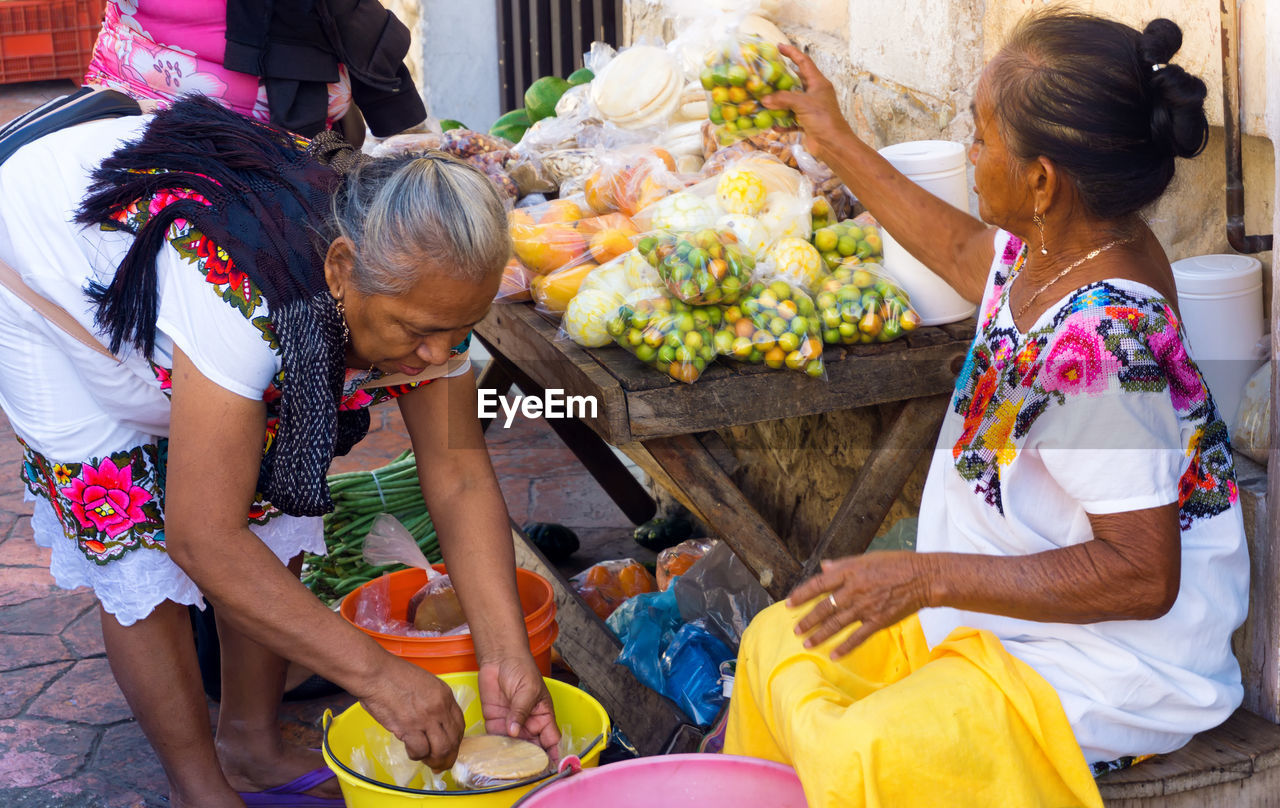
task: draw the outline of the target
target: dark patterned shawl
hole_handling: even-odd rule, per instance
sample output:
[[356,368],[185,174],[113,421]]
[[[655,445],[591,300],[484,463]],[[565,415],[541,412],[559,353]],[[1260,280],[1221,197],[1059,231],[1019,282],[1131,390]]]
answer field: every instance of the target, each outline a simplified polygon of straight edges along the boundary
[[116,354],[126,342],[150,358],[154,350],[158,302],[156,256],[174,219],[185,219],[220,246],[263,293],[280,347],[283,375],[278,432],[261,465],[258,489],[275,507],[292,516],[320,515],[333,509],[325,476],[333,456],[345,453],[368,432],[367,410],[338,411],[346,365],[343,321],[324,280],[323,258],[332,234],[329,219],[330,198],[342,181],[341,169],[356,159],[350,147],[328,132],[308,143],[281,129],[252,121],[195,95],[156,115],[139,140],[123,146],[99,166],[76,221],[120,227],[113,214],[164,190],[191,189],[209,202],[183,198],[164,207],[133,233],[136,238],[109,286],[92,285],[88,293],[98,306],[97,322],[110,336],[110,349]]

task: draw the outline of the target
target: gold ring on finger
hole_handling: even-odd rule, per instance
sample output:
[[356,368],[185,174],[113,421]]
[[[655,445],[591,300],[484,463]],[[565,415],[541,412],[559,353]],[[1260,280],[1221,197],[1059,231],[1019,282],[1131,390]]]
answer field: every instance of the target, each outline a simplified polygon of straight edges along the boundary
[[838,611],[839,609],[837,602],[835,598],[834,593],[829,593],[827,599],[830,604],[832,608],[833,612]]

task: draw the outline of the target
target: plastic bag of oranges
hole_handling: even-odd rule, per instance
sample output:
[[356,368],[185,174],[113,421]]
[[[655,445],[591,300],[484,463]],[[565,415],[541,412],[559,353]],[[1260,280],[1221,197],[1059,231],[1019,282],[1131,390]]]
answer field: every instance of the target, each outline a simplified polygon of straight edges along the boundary
[[674,159],[663,149],[647,146],[633,146],[614,150],[600,149],[595,156],[596,167],[584,180],[583,190],[586,205],[598,215],[617,211],[630,218],[668,195],[685,188],[685,183],[676,172]]
[[815,378],[825,378],[821,324],[814,300],[804,289],[779,278],[754,282],[739,303],[725,309],[724,322],[713,337],[719,353],[750,364],[764,364],[771,368],[796,370]]
[[601,619],[606,619],[626,600],[638,594],[657,591],[657,583],[652,574],[635,559],[621,559],[599,562],[574,576],[569,580],[575,590]]
[[658,556],[656,567],[657,584],[660,591],[667,591],[673,579],[685,573],[714,547],[717,541],[703,538],[693,538],[682,542],[661,552]]

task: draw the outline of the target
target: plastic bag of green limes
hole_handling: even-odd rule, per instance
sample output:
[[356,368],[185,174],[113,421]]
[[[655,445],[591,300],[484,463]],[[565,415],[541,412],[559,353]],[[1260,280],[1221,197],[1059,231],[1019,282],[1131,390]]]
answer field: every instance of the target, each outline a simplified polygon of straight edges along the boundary
[[728,145],[744,138],[772,128],[792,129],[798,126],[790,110],[769,110],[760,103],[760,99],[774,92],[800,88],[801,81],[775,46],[755,35],[725,41],[708,56],[700,80],[708,95],[709,118],[716,128],[716,136],[720,145]]
[[751,253],[741,245],[733,231],[708,228],[689,232],[663,232],[646,235],[639,240],[637,248],[649,263],[657,269],[660,277],[674,296],[689,305],[730,304],[737,302],[755,267]]
[[883,258],[883,243],[878,224],[866,213],[854,219],[849,219],[815,229],[810,241],[819,252],[830,271],[834,271],[837,266],[851,258],[867,263],[879,263]]
[[879,264],[858,262],[855,258],[841,264],[818,284],[815,301],[823,342],[830,344],[844,344],[890,342],[920,327],[920,316],[911,305],[908,295],[890,277]]
[[635,355],[639,360],[681,382],[691,383],[697,380],[717,355],[713,334],[723,321],[723,312],[716,306],[692,306],[659,290],[640,290],[630,295],[606,325],[606,330],[616,343]]
[[769,281],[754,282],[739,303],[725,308],[723,325],[718,328],[714,336],[717,352],[743,362],[799,371],[816,378],[826,378],[822,354],[821,323],[815,302],[801,287],[777,278]]

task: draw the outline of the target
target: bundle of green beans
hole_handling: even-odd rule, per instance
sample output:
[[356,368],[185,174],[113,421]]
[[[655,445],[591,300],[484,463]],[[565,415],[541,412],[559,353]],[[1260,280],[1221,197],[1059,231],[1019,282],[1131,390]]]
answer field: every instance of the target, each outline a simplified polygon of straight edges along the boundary
[[363,584],[387,572],[402,569],[403,565],[373,566],[365,562],[362,555],[364,540],[377,517],[384,512],[396,517],[414,537],[426,557],[434,563],[441,562],[441,557],[435,529],[422,496],[413,452],[407,451],[380,469],[329,475],[328,481],[335,509],[323,518],[327,556],[306,555],[301,579],[317,596],[331,604]]

